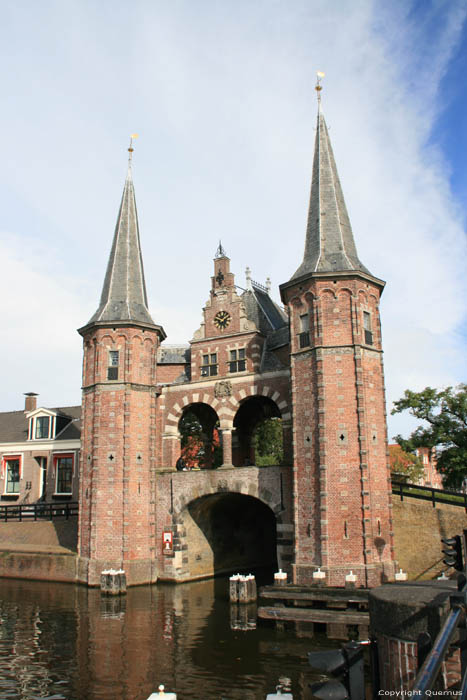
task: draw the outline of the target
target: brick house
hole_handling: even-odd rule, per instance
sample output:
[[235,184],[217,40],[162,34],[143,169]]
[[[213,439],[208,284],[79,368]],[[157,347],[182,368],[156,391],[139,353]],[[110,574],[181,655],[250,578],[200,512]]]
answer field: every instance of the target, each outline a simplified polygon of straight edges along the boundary
[[54,408],[37,407],[37,395],[30,391],[26,396],[24,411],[4,412],[0,413],[0,457],[1,461],[0,484],[0,502],[5,505],[12,503],[29,503],[74,500],[78,499],[81,406]]

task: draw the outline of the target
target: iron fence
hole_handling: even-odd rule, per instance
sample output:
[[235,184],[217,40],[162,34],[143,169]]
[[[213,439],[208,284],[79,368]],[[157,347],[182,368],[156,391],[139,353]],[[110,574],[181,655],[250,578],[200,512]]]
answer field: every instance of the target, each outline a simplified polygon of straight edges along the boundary
[[401,502],[406,497],[430,501],[435,508],[437,503],[441,503],[464,508],[467,513],[467,493],[438,489],[431,487],[417,485],[393,480],[392,483],[392,493],[400,496]]
[[78,502],[70,502],[72,501],[58,502],[50,503],[19,504],[11,505],[0,505],[0,522],[17,521],[27,521],[31,520],[36,521],[42,520],[67,519],[78,516]]

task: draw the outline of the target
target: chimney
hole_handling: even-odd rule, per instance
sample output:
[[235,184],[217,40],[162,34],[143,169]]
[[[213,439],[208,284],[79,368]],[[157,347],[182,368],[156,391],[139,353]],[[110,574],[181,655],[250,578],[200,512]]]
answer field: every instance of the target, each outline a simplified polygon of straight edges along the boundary
[[25,403],[25,411],[26,413],[32,411],[34,411],[37,407],[37,398],[35,398],[39,395],[33,392],[28,392],[24,394],[26,396]]

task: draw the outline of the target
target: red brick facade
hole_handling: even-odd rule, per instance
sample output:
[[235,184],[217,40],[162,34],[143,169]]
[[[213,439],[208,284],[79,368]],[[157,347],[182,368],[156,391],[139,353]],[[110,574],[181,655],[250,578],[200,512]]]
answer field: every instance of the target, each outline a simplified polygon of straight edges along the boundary
[[[84,339],[83,394],[83,432],[81,460],[79,551],[89,568],[87,581],[95,585],[102,568],[125,568],[130,584],[154,581],[158,576],[184,580],[228,569],[227,550],[249,551],[256,532],[245,530],[243,542],[236,542],[229,521],[245,512],[260,532],[259,516],[262,512],[278,545],[275,559],[300,583],[310,582],[318,565],[325,572],[328,585],[342,585],[352,570],[360,586],[374,586],[393,576],[393,550],[379,300],[384,283],[371,275],[358,259],[324,119],[319,112],[304,260],[292,279],[280,286],[285,312],[269,297],[269,287],[252,283],[248,271],[246,289],[238,292],[229,260],[220,244],[216,254],[209,298],[203,310],[203,321],[187,348],[164,346],[165,331],[154,323],[148,311],[131,168],[128,173],[99,308],[81,332]],[[181,448],[180,427],[190,413],[201,424],[206,445],[219,435],[222,452],[221,468],[211,475],[167,476],[175,471]],[[255,454],[255,429],[266,420],[282,421],[283,454],[268,475]],[[160,557],[164,537],[168,538],[173,563]],[[209,537],[221,565],[208,561]],[[209,459],[200,466],[212,468]],[[193,552],[196,541],[201,551]]]
[[[154,477],[156,426],[156,403],[154,392],[156,381],[156,354],[159,340],[157,331],[146,328],[129,327],[109,328],[92,327],[84,332],[83,397],[83,418],[81,461],[79,544],[79,554],[89,562],[88,582],[92,585],[98,583],[101,570],[108,568],[126,568],[133,583],[155,580],[154,563]],[[118,377],[108,380],[111,352],[118,352]]]
[[[326,571],[328,585],[343,585],[350,570],[357,576],[358,585],[379,585],[384,574],[391,579],[393,575],[393,537],[390,513],[391,503],[391,486],[388,466],[384,383],[379,312],[380,285],[363,276],[342,275],[334,277],[314,278],[285,287],[283,299],[291,308],[291,361],[294,427],[295,515],[295,579],[301,583],[312,582],[312,571],[319,565]],[[309,344],[301,340],[300,317],[310,316]],[[370,329],[365,338],[364,313],[369,314]]]

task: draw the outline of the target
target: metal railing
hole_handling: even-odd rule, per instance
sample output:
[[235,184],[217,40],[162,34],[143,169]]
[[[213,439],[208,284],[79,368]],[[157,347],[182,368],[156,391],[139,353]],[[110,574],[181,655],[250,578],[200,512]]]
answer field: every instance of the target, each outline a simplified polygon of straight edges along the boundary
[[462,574],[459,578],[459,591],[450,596],[451,610],[435,640],[420,669],[410,694],[415,697],[432,697],[431,692],[443,663],[450,648],[451,642],[456,632],[460,633],[457,644],[461,652],[461,687],[455,694],[464,700],[467,695],[467,637],[465,627],[465,623],[467,596],[467,590],[466,577]]
[[392,493],[400,496],[401,502],[406,497],[430,501],[435,508],[437,503],[446,504],[461,507],[467,512],[467,493],[451,491],[413,484],[392,480]]
[[0,522],[33,520],[33,521],[58,519],[59,518],[68,520],[69,518],[78,516],[78,502],[70,502],[72,501],[58,502],[50,503],[19,504],[11,505],[0,505]]

